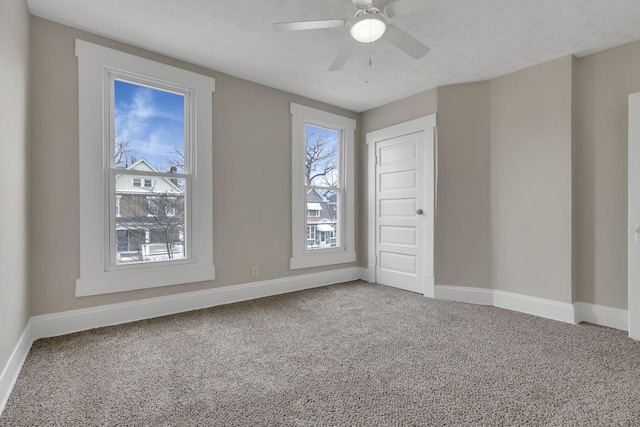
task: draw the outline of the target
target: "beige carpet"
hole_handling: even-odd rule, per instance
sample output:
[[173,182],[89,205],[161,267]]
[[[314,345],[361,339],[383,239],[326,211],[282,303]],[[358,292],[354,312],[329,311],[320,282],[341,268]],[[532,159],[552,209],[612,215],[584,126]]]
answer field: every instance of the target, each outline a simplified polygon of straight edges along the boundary
[[312,426],[434,425],[640,426],[640,344],[627,338],[624,332],[588,325],[570,325],[496,308],[430,300],[418,295],[386,287],[355,282],[37,341],[34,345],[0,420],[1,426],[71,425],[123,425],[236,426],[277,425]]

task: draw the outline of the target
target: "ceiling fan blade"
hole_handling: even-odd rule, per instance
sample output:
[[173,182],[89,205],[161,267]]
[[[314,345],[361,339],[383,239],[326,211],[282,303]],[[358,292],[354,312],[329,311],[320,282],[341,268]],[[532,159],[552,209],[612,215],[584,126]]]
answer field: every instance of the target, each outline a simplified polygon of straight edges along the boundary
[[342,19],[329,19],[327,20],[297,21],[291,22],[274,23],[272,28],[276,31],[290,31],[307,30],[318,29],[335,28],[345,26],[348,20]]
[[387,15],[390,17],[399,17],[423,10],[427,7],[424,0],[397,0],[389,5],[386,10]]
[[387,29],[384,36],[387,40],[398,48],[414,58],[419,59],[426,55],[431,49],[424,44],[400,29],[392,25],[388,24]]
[[352,42],[343,47],[340,51],[336,57],[331,64],[328,70],[331,71],[338,71],[342,69],[348,60],[351,56],[355,48]]

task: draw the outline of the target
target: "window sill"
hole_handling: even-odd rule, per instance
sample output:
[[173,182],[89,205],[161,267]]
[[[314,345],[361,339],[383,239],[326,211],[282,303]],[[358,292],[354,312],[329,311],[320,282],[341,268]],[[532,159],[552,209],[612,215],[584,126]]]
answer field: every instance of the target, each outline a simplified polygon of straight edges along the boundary
[[211,265],[183,264],[164,267],[151,267],[132,270],[106,271],[85,278],[81,273],[82,279],[76,280],[76,297],[106,294],[174,285],[215,280],[215,266]]
[[340,250],[333,252],[335,251],[318,252],[314,253],[310,252],[306,252],[302,255],[290,258],[290,270],[322,266],[347,263],[356,262],[356,253],[352,251],[350,252]]

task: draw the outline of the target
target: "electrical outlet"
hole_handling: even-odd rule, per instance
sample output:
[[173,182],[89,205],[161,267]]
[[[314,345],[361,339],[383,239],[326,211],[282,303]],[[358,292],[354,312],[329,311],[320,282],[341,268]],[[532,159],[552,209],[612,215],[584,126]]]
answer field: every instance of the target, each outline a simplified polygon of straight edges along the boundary
[[253,266],[255,267],[251,267],[251,273],[253,278],[259,277],[259,267],[257,266]]

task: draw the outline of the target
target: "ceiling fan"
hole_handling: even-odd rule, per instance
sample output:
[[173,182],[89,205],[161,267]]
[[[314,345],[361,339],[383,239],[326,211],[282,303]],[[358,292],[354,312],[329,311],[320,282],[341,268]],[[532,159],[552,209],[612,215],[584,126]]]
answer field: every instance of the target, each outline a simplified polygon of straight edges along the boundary
[[[350,26],[350,34],[357,41],[363,43],[371,43],[383,38],[404,52],[416,59],[420,59],[429,52],[430,48],[402,30],[388,22],[389,18],[400,17],[424,9],[425,5],[424,0],[351,0],[356,10],[353,18],[349,19],[338,18],[334,19],[314,20],[274,23],[272,28],[276,31],[293,31],[317,29],[325,29]],[[329,71],[338,71],[342,69],[354,51],[355,47],[353,43],[348,43],[338,54],[329,67]]]

